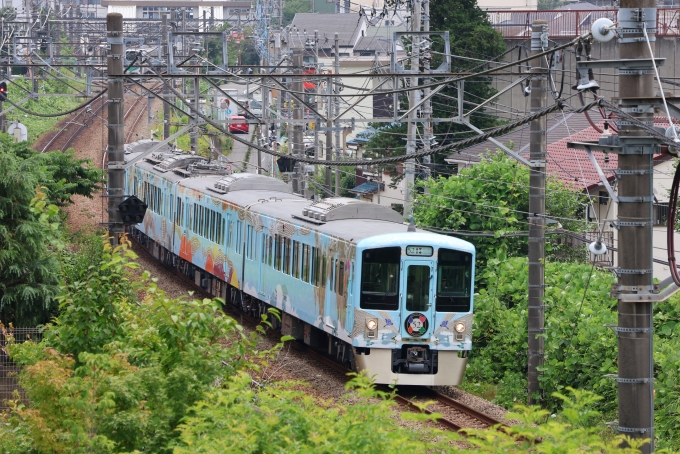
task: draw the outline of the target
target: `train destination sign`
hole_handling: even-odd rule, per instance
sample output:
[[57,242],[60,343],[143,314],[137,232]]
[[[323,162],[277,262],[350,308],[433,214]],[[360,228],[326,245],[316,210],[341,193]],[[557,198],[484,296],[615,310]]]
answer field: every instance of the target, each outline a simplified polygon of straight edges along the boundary
[[433,247],[429,246],[407,246],[406,251],[407,256],[416,256],[431,257],[433,254]]

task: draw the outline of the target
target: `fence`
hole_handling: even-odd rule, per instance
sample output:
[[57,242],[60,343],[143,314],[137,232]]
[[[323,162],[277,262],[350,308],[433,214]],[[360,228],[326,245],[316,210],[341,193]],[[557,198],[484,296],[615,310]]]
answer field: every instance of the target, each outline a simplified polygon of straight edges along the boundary
[[7,408],[7,401],[13,399],[16,389],[20,392],[21,397],[25,400],[25,397],[18,384],[17,380],[20,369],[18,365],[12,361],[7,352],[7,345],[10,341],[21,343],[32,340],[38,342],[42,339],[42,330],[38,328],[20,328],[6,327],[0,323],[0,410]]
[[[527,39],[531,37],[531,26],[534,20],[541,19],[548,21],[549,31],[549,37],[553,39],[578,37],[591,31],[592,23],[601,18],[605,17],[617,22],[617,9],[600,9],[598,10],[561,10],[545,11],[488,10],[487,13],[490,21],[495,29],[501,33],[505,39]],[[657,9],[656,20],[656,36],[680,36],[679,22],[680,18],[680,8]]]

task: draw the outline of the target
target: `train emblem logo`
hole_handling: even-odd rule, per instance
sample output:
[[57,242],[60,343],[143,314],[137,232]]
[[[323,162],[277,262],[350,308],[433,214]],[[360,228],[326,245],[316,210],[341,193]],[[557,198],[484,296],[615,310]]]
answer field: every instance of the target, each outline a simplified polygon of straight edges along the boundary
[[404,326],[409,334],[414,337],[419,337],[425,334],[427,331],[429,323],[427,319],[424,314],[418,313],[413,313],[409,315]]

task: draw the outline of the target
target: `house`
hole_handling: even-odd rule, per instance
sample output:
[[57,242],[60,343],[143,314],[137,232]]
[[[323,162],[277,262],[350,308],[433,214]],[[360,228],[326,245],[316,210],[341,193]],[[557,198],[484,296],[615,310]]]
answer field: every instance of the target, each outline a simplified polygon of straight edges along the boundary
[[184,18],[188,20],[200,21],[204,19],[221,21],[226,20],[234,22],[245,22],[254,20],[254,14],[251,1],[235,0],[146,0],[142,1],[132,0],[101,0],[101,5],[107,7],[109,12],[117,12],[122,14],[124,19],[161,19],[161,13],[174,11],[174,20]]
[[[616,266],[616,255],[611,246],[617,247],[618,232],[611,221],[616,220],[618,209],[616,204],[611,203],[610,196],[585,151],[566,147],[568,142],[596,141],[602,134],[594,129],[583,114],[565,114],[559,113],[548,117],[547,148],[547,174],[556,176],[577,191],[582,191],[588,195],[590,202],[583,214],[585,221],[598,222],[604,233],[605,241],[610,249],[602,264],[608,266]],[[668,213],[669,191],[675,169],[675,161],[669,154],[658,154],[653,157],[654,169],[653,240],[655,246],[653,256],[656,261],[667,262],[666,241],[666,224]],[[498,149],[495,145],[485,142],[449,155],[446,162],[467,166],[480,162],[481,156],[488,151]],[[505,144],[513,143],[514,150],[527,159],[529,151],[529,124],[496,139]],[[616,179],[613,171],[618,166],[618,156],[614,154],[606,155],[595,151],[596,161],[605,174],[610,185],[616,190]],[[661,263],[654,263],[654,277],[661,279],[669,276],[668,266]],[[655,117],[655,126],[668,127],[668,120],[664,117]],[[598,128],[603,129],[604,119],[593,116],[593,120]],[[680,242],[680,235],[676,233],[676,241]],[[595,235],[589,235],[594,239]]]

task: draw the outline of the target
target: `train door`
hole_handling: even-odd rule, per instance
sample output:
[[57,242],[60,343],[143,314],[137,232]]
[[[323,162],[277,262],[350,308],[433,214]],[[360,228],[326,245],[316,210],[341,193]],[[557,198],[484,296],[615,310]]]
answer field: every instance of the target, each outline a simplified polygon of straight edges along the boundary
[[402,338],[416,338],[429,339],[434,327],[434,278],[435,261],[427,259],[409,259],[402,261],[402,275],[400,292],[401,330]]

